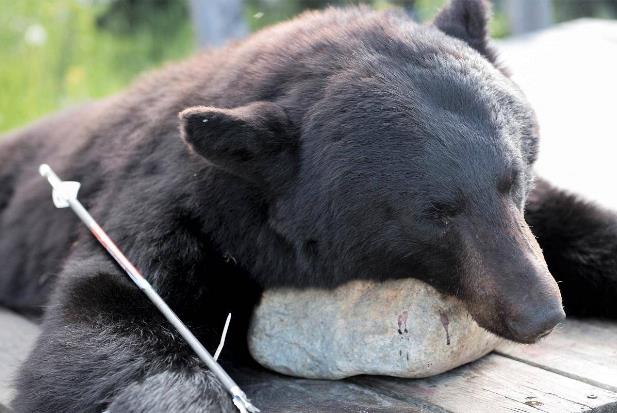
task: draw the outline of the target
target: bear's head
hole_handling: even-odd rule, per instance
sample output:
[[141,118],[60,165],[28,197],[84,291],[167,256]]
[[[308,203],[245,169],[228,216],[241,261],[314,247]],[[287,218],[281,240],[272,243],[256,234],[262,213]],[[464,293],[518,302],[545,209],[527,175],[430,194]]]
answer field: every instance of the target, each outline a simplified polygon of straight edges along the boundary
[[[274,101],[260,101],[234,108],[192,107],[181,113],[183,136],[193,151],[204,157],[217,169],[254,185],[264,196],[268,213],[255,245],[263,251],[277,251],[276,257],[262,257],[243,263],[250,271],[267,272],[280,283],[298,286],[335,285],[357,278],[379,279],[413,277],[425,281],[444,293],[460,297],[478,324],[503,337],[521,342],[533,342],[550,331],[564,317],[559,290],[545,263],[542,253],[524,218],[525,199],[533,184],[532,166],[536,158],[538,130],[534,114],[522,93],[495,61],[487,35],[488,8],[482,0],[454,0],[428,25],[419,26],[399,17],[378,17],[372,26],[348,30],[358,47],[338,60],[332,72],[321,80],[321,92],[300,110],[289,106],[289,95]],[[284,248],[268,248],[269,239],[285,244]],[[305,96],[314,96],[315,83],[310,85]]]

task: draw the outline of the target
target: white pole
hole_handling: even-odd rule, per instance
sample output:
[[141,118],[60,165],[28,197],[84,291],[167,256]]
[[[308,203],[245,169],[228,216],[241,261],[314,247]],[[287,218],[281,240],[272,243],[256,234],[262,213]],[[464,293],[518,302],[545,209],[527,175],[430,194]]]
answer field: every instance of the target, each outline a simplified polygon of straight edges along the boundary
[[53,189],[54,204],[59,208],[70,207],[120,266],[137,286],[150,300],[176,329],[198,356],[207,366],[232,396],[232,400],[240,412],[259,412],[259,409],[252,405],[245,394],[192,333],[158,294],[151,285],[133,265],[77,199],[77,193],[79,189],[79,184],[71,181],[62,181],[47,164],[42,164],[39,168],[40,174],[47,179]]

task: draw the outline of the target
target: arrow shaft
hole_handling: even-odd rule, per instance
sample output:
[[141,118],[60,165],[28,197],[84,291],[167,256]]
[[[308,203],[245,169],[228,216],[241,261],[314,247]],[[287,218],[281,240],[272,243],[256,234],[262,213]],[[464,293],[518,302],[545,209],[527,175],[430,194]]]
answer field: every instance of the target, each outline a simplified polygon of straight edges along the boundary
[[[198,356],[216,376],[224,387],[232,396],[235,404],[241,412],[260,412],[248,400],[245,394],[235,382],[218,363],[174,312],[160,296],[140,272],[129,260],[84,207],[76,196],[69,198],[64,198],[70,207],[91,232],[99,242],[114,259],[137,286],[150,300],[176,329]],[[55,190],[61,193],[60,189],[63,182],[47,165],[40,166],[40,172]]]
[[151,285],[121,251],[106,233],[77,199],[68,200],[70,207],[78,216],[100,243],[133,281],[145,294],[187,342],[198,356],[219,379],[227,390],[233,394],[240,388],[214,359],[200,342],[154,289]]

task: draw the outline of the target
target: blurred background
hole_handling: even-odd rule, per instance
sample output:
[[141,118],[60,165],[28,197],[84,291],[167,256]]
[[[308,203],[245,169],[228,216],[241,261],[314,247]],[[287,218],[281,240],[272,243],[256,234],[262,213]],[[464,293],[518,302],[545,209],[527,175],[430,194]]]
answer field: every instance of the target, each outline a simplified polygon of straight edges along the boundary
[[[189,54],[196,49],[217,46],[232,38],[241,37],[262,27],[293,16],[305,10],[354,3],[349,0],[59,0],[50,1],[30,0],[0,0],[0,132],[15,128],[58,108],[110,94],[122,88],[142,71]],[[533,31],[579,17],[597,17],[614,20],[617,16],[617,0],[495,0],[491,30],[494,37],[501,38]],[[379,9],[400,6],[418,20],[428,20],[446,0],[368,0],[363,2]]]

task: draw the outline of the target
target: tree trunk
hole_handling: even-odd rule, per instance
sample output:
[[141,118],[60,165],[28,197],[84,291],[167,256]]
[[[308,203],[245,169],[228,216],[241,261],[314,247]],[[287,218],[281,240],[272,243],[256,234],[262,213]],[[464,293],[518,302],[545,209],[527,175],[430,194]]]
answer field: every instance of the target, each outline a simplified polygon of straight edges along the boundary
[[249,32],[243,15],[244,9],[244,0],[191,0],[190,5],[191,17],[197,42],[200,48],[219,46],[229,40],[243,37]]
[[512,35],[516,35],[541,29],[550,26],[553,21],[552,0],[507,0],[505,9],[511,26]]

